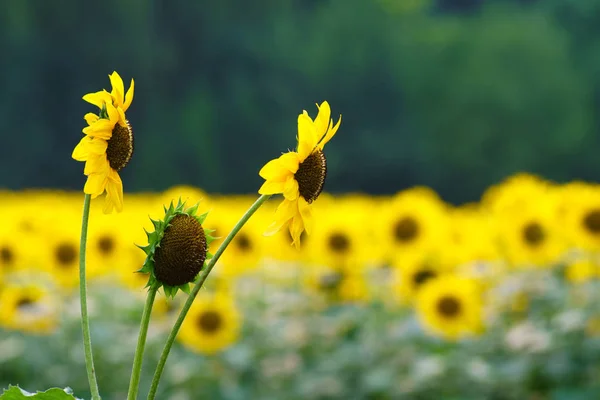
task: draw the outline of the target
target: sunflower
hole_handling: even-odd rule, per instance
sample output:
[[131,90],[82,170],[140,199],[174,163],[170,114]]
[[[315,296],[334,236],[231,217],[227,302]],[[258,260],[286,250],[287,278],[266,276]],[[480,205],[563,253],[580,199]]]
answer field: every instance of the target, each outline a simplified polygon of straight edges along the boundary
[[446,275],[428,281],[418,293],[416,301],[416,311],[423,327],[432,334],[441,336],[447,339],[454,340],[467,336],[480,333],[483,327],[482,318],[482,302],[480,290],[476,283],[471,280],[450,275]]
[[392,286],[395,296],[401,303],[406,304],[413,302],[421,288],[429,281],[449,272],[449,267],[441,263],[439,257],[427,255],[423,253],[418,253],[408,257],[404,256],[395,259],[392,264],[393,280]]
[[[130,250],[135,250],[134,241],[127,233],[131,230],[123,227],[127,226],[125,218],[116,223],[108,216],[99,215],[94,218],[94,223],[90,225],[87,246],[90,263],[95,265],[95,268],[106,273],[114,272],[115,268],[120,268],[129,263],[127,248]],[[131,264],[127,265],[131,269]]]
[[314,214],[317,219],[323,222],[314,228],[314,233],[306,240],[306,252],[308,261],[314,264],[322,264],[341,269],[363,269],[370,258],[370,254],[368,245],[369,241],[362,213],[358,212],[353,202],[349,204],[342,200],[337,200],[331,204],[325,205],[320,203],[315,207]]
[[0,294],[0,325],[9,329],[18,330],[24,332],[40,334],[49,334],[58,326],[58,303],[52,294],[46,287],[31,282],[24,285],[12,284],[8,284],[1,289]]
[[329,104],[325,101],[318,107],[319,111],[315,121],[311,119],[306,111],[298,116],[298,143],[296,151],[285,153],[278,158],[270,161],[259,171],[259,175],[266,180],[259,190],[261,195],[283,194],[284,200],[278,207],[276,212],[275,221],[266,233],[267,235],[275,233],[287,224],[294,244],[298,249],[300,245],[300,235],[305,230],[309,235],[312,230],[312,222],[311,203],[316,200],[321,193],[324,185],[327,169],[326,159],[323,150],[324,146],[336,133],[341,122],[341,115],[335,127],[330,117],[331,113]]
[[29,248],[32,244],[32,238],[22,234],[11,224],[5,224],[6,231],[0,232],[0,280],[3,275],[14,272],[30,265],[35,248]]
[[99,115],[89,113],[84,116],[88,126],[82,130],[85,135],[74,149],[72,156],[76,161],[86,161],[84,173],[88,178],[83,191],[94,198],[106,192],[105,204],[103,209],[104,213],[110,213],[115,209],[120,213],[123,208],[123,185],[118,172],[128,164],[133,154],[133,132],[131,126],[125,117],[125,113],[133,100],[134,88],[134,82],[132,78],[129,90],[125,93],[122,78],[115,71],[109,76],[112,86],[111,94],[105,91],[87,94],[82,98],[100,109]]
[[189,311],[187,316],[182,325],[180,334],[178,338],[184,346],[195,352],[206,354],[214,354],[226,348],[235,342],[239,337],[241,325],[241,316],[237,309],[233,300],[230,296],[222,293],[218,293],[213,295],[202,295],[197,297]]
[[586,251],[597,252],[600,248],[600,185],[595,185],[578,182],[566,185],[560,189],[561,193],[561,220],[567,239],[572,246]]
[[588,282],[592,280],[598,279],[600,276],[600,269],[596,263],[589,259],[578,259],[580,260],[575,260],[567,264],[565,268],[565,276],[569,282],[577,284],[582,283]]
[[437,252],[441,244],[448,243],[449,229],[448,211],[445,203],[430,189],[422,187],[416,187],[398,193],[383,205],[374,222],[376,227],[375,235],[378,245],[383,247],[386,261],[389,262],[394,259],[405,257],[412,258],[414,253],[424,253]]

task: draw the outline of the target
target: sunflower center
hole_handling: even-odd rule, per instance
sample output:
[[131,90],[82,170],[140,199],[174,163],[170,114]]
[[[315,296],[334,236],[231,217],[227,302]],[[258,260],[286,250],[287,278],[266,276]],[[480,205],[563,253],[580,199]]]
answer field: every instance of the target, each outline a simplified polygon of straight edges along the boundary
[[29,297],[23,297],[19,299],[19,300],[16,304],[16,308],[21,309],[26,308],[34,304],[34,300]]
[[4,246],[0,248],[0,260],[1,264],[6,265],[11,265],[14,259],[14,255],[12,249],[8,247]]
[[595,209],[586,214],[583,221],[584,226],[590,233],[595,234],[600,234],[600,209]]
[[527,243],[533,247],[537,246],[541,244],[545,238],[545,233],[542,227],[539,223],[535,222],[531,222],[526,225],[523,230],[523,237]]
[[416,238],[419,232],[419,227],[415,219],[411,217],[404,217],[396,222],[394,229],[394,233],[395,237],[398,242],[408,242]]
[[75,247],[70,243],[65,242],[58,245],[55,250],[55,256],[58,263],[60,267],[65,268],[69,268],[73,265],[77,258],[77,253]]
[[221,327],[223,323],[222,318],[220,314],[214,311],[204,311],[197,319],[197,325],[199,329],[206,333],[210,333],[211,334],[217,332]]
[[455,297],[445,296],[438,300],[437,309],[440,314],[445,317],[450,318],[455,317],[460,314],[461,310],[461,304]]
[[98,249],[103,255],[110,255],[113,251],[115,247],[115,244],[113,238],[107,235],[105,235],[100,238],[97,243]]
[[247,252],[252,250],[252,243],[250,239],[247,234],[246,234],[242,232],[236,236],[236,244],[238,249],[243,252]]
[[112,136],[108,141],[108,146],[106,152],[107,159],[111,168],[117,171],[119,171],[125,167],[129,162],[132,156],[134,147],[133,132],[131,126],[127,120],[125,128],[117,123],[112,132]]
[[415,287],[419,287],[420,286],[429,280],[436,277],[437,275],[435,272],[429,269],[422,269],[413,275],[413,282]]
[[163,283],[172,286],[178,286],[192,281],[201,270],[206,259],[207,249],[206,237],[203,229],[200,223],[194,217],[184,214],[177,214],[171,221],[169,225],[165,230],[164,235],[160,243],[160,247],[157,247],[154,255],[155,261],[155,274],[157,279]]
[[333,233],[329,238],[329,247],[336,253],[345,253],[350,247],[350,242],[349,238],[345,235],[341,233]]
[[299,164],[298,170],[295,174],[295,179],[298,183],[299,189],[299,193],[308,203],[312,203],[321,193],[324,185],[327,169],[326,158],[321,150],[317,150],[309,155],[303,162]]

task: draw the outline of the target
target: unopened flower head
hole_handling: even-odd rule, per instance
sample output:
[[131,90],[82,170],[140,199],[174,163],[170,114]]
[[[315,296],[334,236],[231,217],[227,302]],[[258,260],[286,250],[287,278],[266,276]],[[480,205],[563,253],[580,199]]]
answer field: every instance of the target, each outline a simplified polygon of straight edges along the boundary
[[276,220],[265,234],[269,235],[275,233],[287,225],[291,234],[293,244],[298,248],[300,244],[300,236],[305,229],[308,235],[312,230],[312,216],[310,204],[317,199],[323,190],[327,169],[326,159],[323,150],[324,146],[336,133],[341,122],[341,115],[335,126],[330,118],[331,112],[328,102],[323,102],[319,107],[319,113],[313,122],[306,111],[298,116],[298,145],[296,151],[286,153],[276,159],[270,161],[260,170],[259,175],[266,180],[259,190],[260,194],[266,195],[282,193],[285,198],[276,210]]
[[164,207],[165,215],[162,220],[151,220],[155,228],[155,232],[147,232],[148,240],[148,245],[139,247],[147,254],[143,267],[137,272],[148,273],[150,277],[147,286],[152,286],[157,282],[162,285],[167,296],[173,297],[179,288],[189,294],[189,283],[194,281],[204,266],[207,259],[212,257],[207,248],[214,239],[210,234],[212,231],[201,227],[208,213],[197,216],[198,203],[187,209],[180,199],[175,207],[172,202],[168,208]]
[[72,156],[76,161],[85,161],[84,174],[88,177],[84,188],[84,192],[94,198],[106,192],[105,204],[103,209],[104,213],[110,213],[114,210],[121,212],[123,208],[123,186],[119,173],[129,162],[133,154],[133,133],[130,123],[126,118],[125,113],[131,104],[134,92],[134,82],[132,78],[130,87],[125,94],[123,81],[117,72],[113,72],[109,77],[113,88],[110,93],[104,90],[94,93],[86,94],[83,99],[99,108],[99,114],[89,113],[84,116],[88,126],[83,129],[84,136],[74,150]]

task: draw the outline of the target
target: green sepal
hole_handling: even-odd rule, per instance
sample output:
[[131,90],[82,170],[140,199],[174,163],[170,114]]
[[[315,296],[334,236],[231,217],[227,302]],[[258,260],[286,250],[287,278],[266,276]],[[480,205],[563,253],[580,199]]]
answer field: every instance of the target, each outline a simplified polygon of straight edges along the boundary
[[[189,283],[185,283],[187,284],[181,285],[180,284],[179,289],[185,293],[189,295],[190,293],[190,287]],[[195,277],[194,281],[196,279]]]

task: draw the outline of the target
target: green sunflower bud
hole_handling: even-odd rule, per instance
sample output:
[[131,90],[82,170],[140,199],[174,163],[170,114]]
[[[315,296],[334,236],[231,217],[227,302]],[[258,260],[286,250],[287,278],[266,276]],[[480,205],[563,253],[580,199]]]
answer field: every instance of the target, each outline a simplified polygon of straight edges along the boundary
[[195,280],[199,272],[204,268],[206,260],[213,256],[206,250],[214,239],[210,234],[212,230],[204,229],[202,225],[208,213],[197,216],[198,204],[185,210],[185,203],[179,199],[177,205],[170,204],[169,208],[165,208],[165,217],[161,220],[151,220],[155,229],[154,233],[146,232],[148,239],[148,245],[139,247],[145,252],[147,256],[143,266],[138,272],[150,274],[149,280],[146,286],[150,287],[156,283],[163,287],[167,296],[174,297],[179,289],[189,294],[189,284]]

